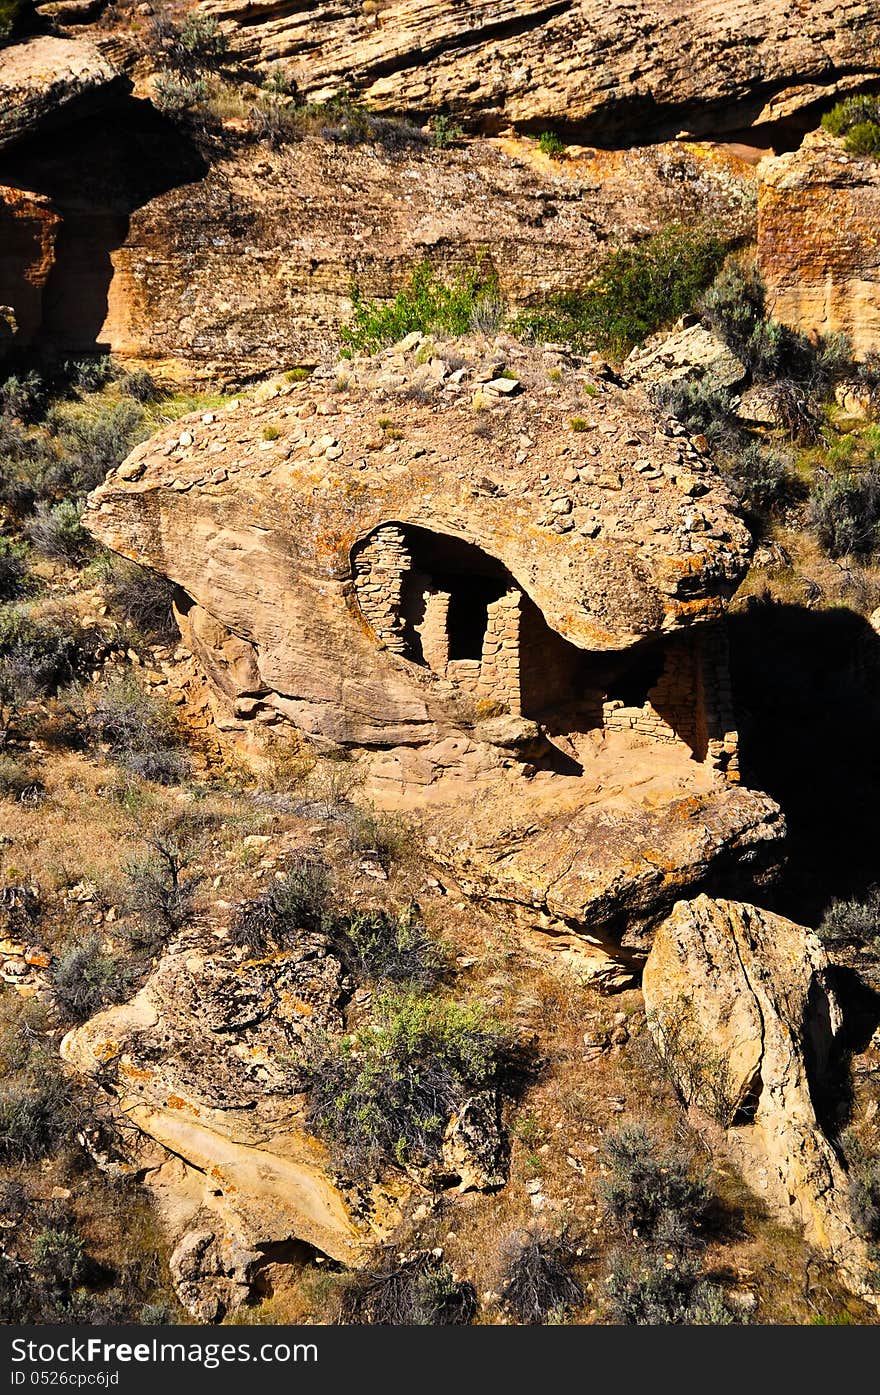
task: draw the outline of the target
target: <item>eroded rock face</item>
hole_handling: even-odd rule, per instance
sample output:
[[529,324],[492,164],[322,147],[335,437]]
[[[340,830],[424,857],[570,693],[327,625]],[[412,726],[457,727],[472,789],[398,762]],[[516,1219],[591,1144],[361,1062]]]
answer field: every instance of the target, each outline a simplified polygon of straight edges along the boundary
[[841,88],[877,75],[878,19],[872,8],[851,0],[810,0],[800,7],[796,24],[779,0],[698,0],[686,6],[583,0],[476,0],[465,9],[435,0],[382,0],[366,12],[359,4],[309,6],[265,0],[202,0],[202,11],[227,22],[239,48],[262,65],[282,60],[305,96],[320,99],[349,86],[373,108],[431,116],[446,111],[479,126],[572,129],[593,140],[631,139],[634,131],[650,129],[657,139],[685,127],[698,134],[738,131],[774,121],[813,104]]
[[49,199],[41,195],[13,188],[0,187],[0,306],[9,306],[16,346],[30,345],[37,335],[43,320],[43,292],[53,267],[56,241],[61,220]]
[[73,40],[50,35],[39,35],[4,48],[0,60],[0,151],[25,137],[57,129],[69,121],[92,111],[129,89],[130,83],[102,53],[96,44],[86,40]]
[[[722,620],[726,598],[742,574],[751,542],[718,475],[677,423],[657,413],[640,392],[619,386],[604,366],[498,339],[438,344],[415,335],[376,358],[355,358],[299,386],[281,381],[220,412],[181,421],[136,450],[91,498],[86,525],[102,542],[175,580],[181,633],[208,679],[220,725],[246,740],[267,725],[291,724],[320,748],[343,744],[359,756],[373,793],[413,808],[446,803],[453,811],[443,840],[451,861],[477,892],[617,941],[627,920],[639,951],[643,931],[681,894],[723,868],[735,871],[737,889],[766,874],[784,829],[776,804],[748,791],[730,793],[741,774]],[[480,815],[462,838],[462,809],[471,798],[480,800]]]
[[754,235],[754,170],[717,151],[673,145],[627,152],[593,152],[560,163],[540,154],[533,142],[477,140],[441,152],[427,147],[340,146],[314,136],[276,150],[249,143],[231,149],[208,169],[184,131],[132,99],[103,119],[74,123],[16,160],[14,150],[0,165],[0,182],[41,191],[63,219],[64,239],[43,324],[44,338],[61,352],[81,352],[100,343],[121,359],[146,361],[175,376],[243,379],[301,364],[321,363],[350,315],[352,283],[366,296],[393,297],[425,258],[446,278],[479,264],[494,274],[511,310],[558,291],[574,290],[590,278],[611,243],[657,231],[671,222],[694,223],[706,217],[730,238]]
[[[776,915],[742,903],[711,900],[703,894],[690,902],[679,902],[658,929],[642,978],[650,1028],[687,1101],[720,1114],[722,1123],[732,1123],[726,1134],[749,1179],[782,1214],[803,1225],[807,1238],[832,1255],[859,1292],[870,1292],[867,1249],[855,1230],[846,1205],[846,1171],[819,1124],[815,1102],[831,1078],[841,1017],[825,953],[813,932]],[[695,1060],[702,1054],[704,1067],[695,1071]]]
[[209,936],[190,935],[167,951],[143,989],[130,1003],[107,1009],[64,1038],[63,1059],[108,1091],[116,1116],[139,1132],[122,1131],[132,1154],[127,1168],[144,1171],[171,1234],[179,1238],[172,1268],[183,1301],[192,1312],[210,1321],[237,1306],[248,1293],[250,1280],[267,1246],[295,1238],[336,1259],[355,1264],[365,1237],[331,1177],[324,1151],[303,1127],[303,1093],[294,1062],[297,1045],[314,1029],[341,1032],[342,970],[320,936],[303,934],[295,948],[255,960]]
[[880,248],[876,233],[880,216],[880,161],[848,155],[840,143],[821,131],[808,136],[800,149],[777,159],[766,159],[759,165],[758,264],[767,285],[769,309],[777,319],[809,334],[844,332],[858,354],[880,350]]

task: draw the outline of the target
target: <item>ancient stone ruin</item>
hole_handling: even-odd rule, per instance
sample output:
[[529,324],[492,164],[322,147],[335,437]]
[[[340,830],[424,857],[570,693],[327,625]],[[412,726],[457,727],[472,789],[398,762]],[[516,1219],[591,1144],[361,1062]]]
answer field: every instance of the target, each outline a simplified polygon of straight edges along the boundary
[[[133,452],[92,496],[85,523],[105,544],[174,579],[181,633],[199,668],[220,729],[254,752],[268,728],[306,738],[319,750],[344,749],[359,763],[372,798],[446,811],[455,859],[478,890],[488,864],[507,898],[602,939],[626,921],[630,941],[690,883],[723,862],[740,866],[749,884],[772,860],[783,823],[773,802],[742,785],[723,622],[725,604],[748,563],[749,537],[716,470],[677,422],[658,413],[639,390],[622,387],[602,363],[531,349],[505,338],[441,344],[415,335],[382,355],[344,360],[305,383],[276,382],[246,401],[176,423]],[[461,820],[460,800],[480,799],[480,821]],[[620,837],[627,840],[629,874],[620,876]],[[520,816],[530,829],[526,839],[513,833]],[[668,863],[655,849],[676,848]]]
[[[487,706],[514,715],[549,720],[559,708],[577,706],[579,723],[586,729],[632,731],[658,742],[686,744],[695,758],[724,770],[730,780],[738,779],[738,758],[724,633],[720,628],[681,637],[635,659],[601,660],[569,643],[549,627],[539,609],[498,562],[462,540],[391,522],[373,531],[353,552],[355,594],[361,615],[388,651],[422,666]],[[626,692],[630,697],[608,696],[614,691]]]

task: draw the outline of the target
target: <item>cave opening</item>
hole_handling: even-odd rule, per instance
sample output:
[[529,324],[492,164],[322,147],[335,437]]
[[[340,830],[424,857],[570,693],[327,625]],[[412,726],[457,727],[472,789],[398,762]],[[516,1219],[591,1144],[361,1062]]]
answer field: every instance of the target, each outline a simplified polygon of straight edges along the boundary
[[539,607],[499,560],[464,539],[410,524],[391,522],[376,527],[352,551],[352,570],[361,615],[385,649],[434,673],[477,701],[477,713],[505,712],[537,722],[548,738],[565,738],[569,746],[577,733],[621,731],[666,744],[686,745],[699,763],[710,757],[719,768],[736,768],[736,744],[727,686],[726,641],[720,634],[651,637],[622,650],[593,651],[578,647],[552,628]]

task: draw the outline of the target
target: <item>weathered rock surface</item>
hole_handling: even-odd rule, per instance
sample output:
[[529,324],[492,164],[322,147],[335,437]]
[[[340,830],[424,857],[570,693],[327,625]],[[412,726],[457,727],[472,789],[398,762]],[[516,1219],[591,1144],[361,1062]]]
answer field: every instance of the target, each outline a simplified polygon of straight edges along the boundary
[[[657,931],[643,976],[646,1011],[661,1054],[665,1053],[686,1100],[707,1107],[706,1090],[713,1084],[727,1096],[724,1105],[734,1123],[727,1134],[748,1175],[780,1212],[803,1226],[808,1240],[830,1253],[857,1290],[870,1292],[867,1249],[855,1230],[847,1208],[845,1168],[820,1127],[814,1100],[831,1079],[841,1018],[826,954],[812,931],[756,907],[730,901],[714,901],[703,895],[690,902],[679,902]],[[701,1052],[706,1062],[702,1075],[693,1068]]]
[[[179,585],[178,614],[186,643],[209,679],[221,726],[241,734],[286,720],[318,744],[359,748],[371,789],[391,802],[448,804],[450,860],[481,896],[498,898],[613,941],[628,918],[634,949],[643,948],[642,931],[682,893],[728,871],[738,889],[766,872],[784,830],[778,807],[766,797],[729,788],[740,776],[721,616],[748,556],[749,539],[715,470],[678,424],[657,413],[639,391],[618,387],[602,364],[526,348],[507,338],[439,343],[414,335],[376,358],[357,358],[295,387],[282,380],[219,412],[177,422],[137,450],[91,497],[86,526],[107,545],[171,577]],[[473,824],[463,810],[476,794],[481,810]]]
[[0,187],[0,306],[10,307],[16,345],[21,347],[32,344],[43,322],[43,292],[54,265],[56,242],[61,219],[50,200],[44,196],[14,188]]
[[[106,544],[173,578],[185,594],[180,608],[188,639],[226,697],[258,697],[314,737],[366,746],[418,745],[435,739],[441,726],[463,725],[449,708],[466,670],[445,669],[448,685],[414,645],[372,613],[374,591],[352,553],[384,525],[415,529],[413,547],[452,548],[453,558],[412,564],[510,579],[541,613],[534,622],[564,641],[556,666],[590,653],[624,650],[638,641],[718,619],[746,564],[750,540],[716,471],[676,424],[655,413],[645,399],[572,362],[565,387],[546,377],[553,360],[505,340],[490,344],[434,346],[416,337],[398,351],[338,366],[337,377],[294,386],[282,382],[260,399],[176,423],[136,450],[91,498],[86,526]],[[551,695],[543,669],[526,704],[546,705]],[[506,361],[513,376],[500,380],[514,395],[492,387]]]
[[[344,1197],[331,1180],[324,1151],[303,1127],[303,1095],[293,1058],[298,1044],[312,1030],[341,1031],[342,972],[320,936],[303,935],[297,947],[256,961],[210,937],[192,936],[167,951],[147,983],[130,1003],[107,1009],[64,1038],[61,1055],[72,1066],[108,1091],[133,1153],[130,1167],[144,1170],[172,1234],[180,1237],[172,1267],[188,1309],[208,1321],[239,1304],[248,1292],[249,1280],[268,1246],[296,1239],[338,1260],[355,1263],[365,1236],[354,1220]],[[130,1127],[158,1147],[142,1156],[142,1145],[132,1141]]]
[[708,380],[715,387],[733,392],[745,384],[748,371],[725,343],[716,335],[698,323],[676,327],[673,331],[652,336],[642,345],[633,350],[622,367],[622,376],[629,382],[646,386],[666,382]]
[[57,129],[69,121],[91,112],[129,89],[129,82],[102,53],[95,43],[85,40],[73,40],[50,35],[39,35],[4,48],[0,57],[0,151],[25,137]]
[[697,0],[685,6],[626,0],[601,5],[597,0],[476,0],[465,9],[435,0],[384,0],[366,10],[357,3],[305,6],[289,0],[201,0],[203,12],[227,21],[241,50],[262,65],[282,60],[305,96],[320,99],[348,86],[375,109],[432,115],[442,111],[481,126],[567,129],[599,142],[651,129],[658,139],[684,128],[703,135],[772,123],[812,105],[841,88],[877,76],[880,21],[872,8],[854,0],[805,0],[795,21],[780,0]]
[[[493,271],[511,309],[584,284],[612,243],[626,242],[676,221],[691,224],[707,216],[729,237],[754,236],[754,171],[723,152],[672,145],[638,151],[598,153],[560,163],[539,154],[533,142],[477,140],[455,149],[342,147],[314,136],[276,151],[249,144],[233,150],[207,168],[184,133],[133,99],[107,119],[74,124],[39,147],[0,162],[0,182],[43,193],[65,227],[42,325],[43,339],[62,352],[81,352],[101,344],[123,359],[145,360],[174,375],[243,378],[324,359],[350,314],[353,282],[367,296],[391,297],[409,280],[413,267],[425,258],[447,277],[482,262],[486,275]],[[35,236],[31,260],[41,255]],[[16,307],[14,288],[5,297]]]
[[221,931],[189,930],[165,951],[142,990],[128,1003],[108,1008],[66,1035],[61,1049],[64,1060],[106,1094],[119,1135],[111,1149],[95,1149],[96,1160],[115,1174],[139,1172],[152,1191],[172,1243],[171,1272],[182,1303],[200,1321],[213,1322],[241,1306],[267,1262],[292,1262],[313,1251],[355,1267],[398,1218],[397,1201],[415,1186],[493,1189],[505,1182],[508,1151],[497,1090],[487,1090],[466,1101],[450,1121],[437,1164],[378,1180],[366,1210],[335,1174],[323,1146],[309,1133],[304,1117],[305,1097],[296,1054],[314,1032],[341,1037],[352,987],[323,935],[302,931],[293,949],[267,951],[258,959],[229,944]]
[[775,159],[764,159],[759,166],[758,265],[767,285],[769,309],[779,320],[809,334],[840,331],[848,335],[857,353],[880,350],[880,244],[876,235],[880,216],[880,163],[875,158],[850,156],[839,142],[821,131],[808,135],[800,149]]
[[476,897],[493,904],[517,907],[528,922],[557,931],[569,926],[616,957],[640,959],[651,945],[654,927],[678,899],[705,887],[758,884],[774,870],[785,828],[778,806],[767,796],[743,789],[731,790],[705,771],[703,780],[671,759],[642,749],[638,758],[633,752],[630,768],[600,759],[592,774],[598,788],[582,794],[582,807],[553,807],[537,793],[527,808],[482,802],[450,837],[454,847],[439,843],[438,855],[452,862],[461,885]]

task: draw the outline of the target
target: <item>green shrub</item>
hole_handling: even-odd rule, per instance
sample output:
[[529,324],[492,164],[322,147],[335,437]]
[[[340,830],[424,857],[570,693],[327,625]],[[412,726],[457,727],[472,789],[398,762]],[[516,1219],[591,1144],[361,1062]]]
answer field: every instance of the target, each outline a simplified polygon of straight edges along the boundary
[[56,504],[42,502],[37,505],[34,517],[26,525],[27,535],[34,549],[47,557],[75,565],[81,562],[94,547],[93,540],[81,525],[82,504],[74,500],[65,500]]
[[313,932],[323,930],[328,923],[332,908],[333,886],[330,869],[322,857],[307,851],[293,856],[288,862],[283,877],[279,878],[258,897],[241,903],[235,915],[231,929],[232,942],[245,947],[252,953],[264,953],[271,944],[284,947],[294,943],[302,931]]
[[19,598],[28,589],[27,552],[22,545],[0,536],[0,601],[7,601]]
[[441,1256],[428,1253],[402,1259],[392,1251],[378,1268],[357,1273],[344,1286],[340,1319],[344,1324],[400,1326],[421,1325],[468,1325],[477,1311],[476,1292],[470,1283],[456,1280]]
[[533,1325],[559,1318],[583,1303],[585,1295],[583,1287],[573,1271],[577,1256],[575,1246],[564,1233],[558,1236],[538,1231],[513,1237],[505,1247],[505,1267],[501,1291],[502,1301],[519,1323]]
[[334,918],[330,932],[332,948],[357,982],[375,984],[390,983],[410,987],[430,987],[437,983],[443,973],[445,962],[436,943],[421,921],[418,907],[413,903],[397,916],[384,909],[368,910]]
[[481,1006],[458,1003],[434,996],[380,996],[375,1005],[375,1021],[339,1042],[316,1032],[297,1061],[307,1093],[309,1126],[332,1148],[340,1164],[356,1175],[368,1175],[384,1163],[425,1166],[437,1160],[450,1116],[473,1093],[498,1083],[508,1045]]
[[387,872],[394,863],[402,861],[412,849],[414,835],[412,827],[401,815],[378,811],[370,806],[357,806],[345,812],[344,823],[349,847],[356,853],[372,853],[376,855],[383,869]]
[[605,1138],[601,1158],[606,1171],[600,1182],[600,1189],[609,1219],[625,1234],[636,1232],[642,1239],[657,1237],[665,1226],[667,1237],[673,1228],[687,1244],[695,1241],[709,1201],[709,1195],[704,1177],[694,1174],[692,1157],[674,1145],[663,1148],[640,1125],[630,1125]]
[[118,376],[118,368],[109,354],[93,354],[75,359],[65,360],[61,368],[57,386],[68,394],[93,394],[99,391]]
[[538,310],[525,312],[517,321],[520,331],[533,339],[568,342],[580,349],[595,347],[619,360],[651,334],[693,308],[701,292],[710,284],[722,264],[726,250],[722,241],[710,231],[675,226],[648,237],[634,247],[617,250],[604,260],[592,282],[584,290],[555,297]]
[[[0,1251],[0,1322],[7,1324],[24,1324],[33,1320],[35,1306],[34,1302],[33,1285],[29,1268],[26,1263]],[[2,19],[0,19],[0,45],[3,41]],[[0,15],[2,15],[2,3],[0,3]]]
[[860,155],[880,155],[880,96],[860,94],[843,99],[822,117],[822,126],[833,135],[844,138],[845,148],[852,153]]
[[41,1280],[52,1288],[68,1291],[83,1278],[86,1268],[85,1247],[81,1237],[70,1228],[49,1227],[38,1232],[33,1241],[32,1264]]
[[451,284],[444,284],[426,261],[415,267],[408,287],[400,291],[392,302],[363,300],[356,288],[352,292],[353,316],[352,323],[340,332],[343,343],[355,349],[373,352],[402,338],[413,331],[464,335],[470,330],[476,305],[483,297],[497,293],[497,284],[494,275],[476,267],[463,274]]
[[19,761],[7,754],[0,752],[0,796],[19,798],[23,792],[31,787],[33,783],[25,766]]
[[555,132],[548,130],[540,134],[538,142],[540,150],[546,155],[553,159],[560,159],[565,155],[566,145]]
[[444,149],[454,144],[461,139],[463,132],[462,127],[446,115],[440,114],[432,120],[430,128],[430,141],[433,148]]
[[765,284],[753,262],[732,257],[728,261],[698,303],[703,322],[724,340],[757,381],[783,381],[790,396],[792,383],[801,385],[801,391],[817,399],[826,398],[835,382],[854,370],[851,347],[844,334],[819,335],[815,340],[767,316]]
[[131,625],[141,639],[150,642],[174,643],[180,638],[173,608],[175,585],[159,573],[111,553],[102,553],[96,566],[104,595],[111,610],[123,620]]
[[756,443],[750,443],[737,453],[724,474],[725,480],[734,496],[747,513],[761,517],[773,514],[800,499],[806,491],[802,482],[792,470],[786,457],[777,451],[763,448]]
[[192,773],[188,756],[181,748],[179,734],[172,708],[160,698],[145,693],[133,678],[111,682],[103,692],[96,704],[86,715],[86,725],[90,734],[107,745],[110,758],[133,775],[165,786],[178,785]]
[[843,99],[822,116],[821,126],[835,136],[845,135],[853,126],[867,122],[880,122],[880,96],[867,94],[857,94]]
[[849,129],[844,140],[845,147],[849,153],[859,155],[880,156],[880,123],[873,121],[869,121],[856,124]]
[[50,976],[56,1003],[68,1019],[78,1023],[83,1022],[105,1006],[120,999],[128,989],[128,981],[117,960],[105,952],[98,934],[91,934],[69,945],[55,959],[51,967]]
[[698,308],[704,323],[723,339],[731,349],[747,366],[751,367],[751,346],[755,332],[766,318],[766,289],[765,284],[753,261],[744,261],[739,258],[729,258],[715,279],[698,302]]
[[80,629],[76,617],[59,608],[41,612],[31,605],[20,603],[0,606],[0,705],[17,706],[37,698],[53,695],[63,686],[91,669],[103,640],[98,631]]
[[708,378],[697,381],[680,380],[658,384],[651,389],[651,398],[658,406],[684,424],[692,434],[703,434],[711,446],[732,446],[737,438],[734,402],[729,392]]
[[225,33],[215,19],[190,13],[180,26],[166,15],[160,15],[153,21],[150,48],[160,64],[185,78],[192,79],[198,74],[219,70],[228,54],[229,46]]
[[161,113],[174,117],[193,111],[207,102],[210,94],[207,84],[202,78],[183,78],[173,72],[160,73],[153,79],[152,92],[152,102]]
[[371,113],[357,103],[346,93],[340,93],[325,102],[308,104],[294,109],[295,120],[299,135],[313,134],[337,144],[352,145],[371,143],[380,145],[391,153],[427,142],[427,136],[420,128],[404,118],[378,116]]
[[880,953],[880,887],[872,887],[864,899],[834,899],[825,913],[817,930],[818,937],[829,947],[848,946],[866,949],[873,953]]
[[820,542],[831,557],[836,558],[852,555],[863,558],[870,557],[876,550],[880,539],[880,465],[873,464],[859,474],[845,473],[817,478],[812,487],[809,504],[809,520],[816,530]]
[[32,370],[23,376],[12,375],[0,384],[0,410],[25,423],[32,423],[40,420],[47,404],[49,393],[49,384],[37,371]]
[[154,403],[162,398],[164,394],[148,370],[144,369],[137,369],[124,375],[119,384],[120,391],[142,405],[148,405]]
[[87,725],[91,735],[107,745],[113,757],[126,764],[137,756],[147,755],[173,748],[177,742],[177,730],[173,712],[168,704],[144,691],[133,677],[127,677],[110,683],[101,692],[87,716]]
[[296,84],[286,73],[284,69],[279,65],[270,70],[266,75],[261,85],[263,91],[273,97],[291,97],[296,95]]
[[630,1251],[619,1250],[612,1255],[611,1268],[606,1284],[612,1318],[618,1323],[632,1325],[686,1324],[691,1325],[727,1325],[737,1320],[724,1302],[721,1291],[701,1278],[699,1264],[690,1257],[679,1254],[663,1255],[638,1250]]
[[53,408],[47,416],[47,423],[56,435],[66,459],[62,463],[58,486],[69,491],[87,492],[102,482],[108,470],[121,464],[134,445],[148,433],[142,408],[130,398],[123,398],[114,404],[87,411],[80,407],[62,405]]

